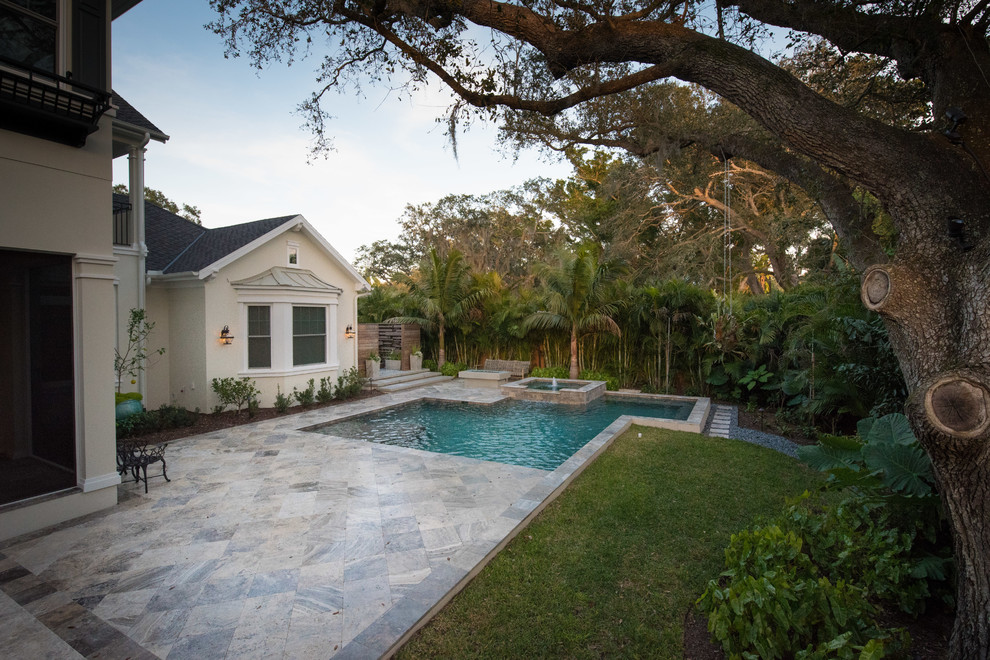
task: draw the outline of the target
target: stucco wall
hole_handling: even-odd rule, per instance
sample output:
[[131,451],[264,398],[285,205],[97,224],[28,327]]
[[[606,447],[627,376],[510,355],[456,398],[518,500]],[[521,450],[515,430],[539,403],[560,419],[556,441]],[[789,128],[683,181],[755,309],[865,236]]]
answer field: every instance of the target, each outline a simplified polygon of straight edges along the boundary
[[204,291],[201,282],[168,285],[168,342],[165,355],[168,361],[169,381],[169,396],[176,404],[192,410],[198,408],[203,412],[209,412],[211,407],[207,375],[207,350],[205,337],[206,321],[206,305]]
[[[355,365],[355,340],[344,337],[347,324],[356,327],[355,308],[355,281],[352,275],[334,259],[305,231],[289,230],[279,235],[227,265],[211,280],[206,283],[207,335],[206,347],[209,379],[216,377],[251,377],[261,392],[259,399],[263,407],[272,407],[278,389],[289,394],[294,388],[304,389],[311,377],[319,387],[320,378],[330,378],[334,384],[339,375]],[[240,302],[238,293],[230,284],[258,275],[275,266],[287,267],[289,243],[298,249],[299,268],[311,271],[322,280],[344,290],[339,296],[325,298],[330,310],[328,317],[328,362],[326,366],[293,368],[289,372],[267,374],[247,369],[247,345],[246,304]],[[222,345],[218,333],[226,324],[235,338],[231,345]],[[292,349],[284,346],[273,346],[273,350]],[[216,400],[211,398],[211,407]]]
[[114,504],[116,500],[115,436],[113,402],[114,281],[111,236],[111,175],[110,118],[102,118],[100,131],[90,136],[85,147],[79,149],[0,130],[0,180],[4,194],[0,203],[0,247],[72,255],[73,331],[77,479],[79,490],[43,504],[20,506],[13,510],[0,510],[0,539],[43,527]]
[[165,403],[172,403],[171,378],[171,359],[174,348],[171,333],[170,293],[162,287],[151,286],[146,289],[146,306],[147,318],[156,323],[147,343],[150,352],[164,346],[166,350],[164,355],[152,355],[147,361],[145,374],[148,392],[144,400],[147,408],[156,408]]

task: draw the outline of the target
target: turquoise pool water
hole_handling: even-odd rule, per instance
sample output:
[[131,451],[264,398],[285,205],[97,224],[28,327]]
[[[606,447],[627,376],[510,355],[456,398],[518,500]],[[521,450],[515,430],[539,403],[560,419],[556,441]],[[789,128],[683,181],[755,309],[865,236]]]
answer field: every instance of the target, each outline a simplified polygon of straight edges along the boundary
[[428,401],[419,401],[307,429],[319,433],[547,470],[553,470],[621,415],[686,420],[690,414],[694,403],[676,401],[648,402],[610,397],[597,400],[583,407],[531,401],[506,400],[490,405]]

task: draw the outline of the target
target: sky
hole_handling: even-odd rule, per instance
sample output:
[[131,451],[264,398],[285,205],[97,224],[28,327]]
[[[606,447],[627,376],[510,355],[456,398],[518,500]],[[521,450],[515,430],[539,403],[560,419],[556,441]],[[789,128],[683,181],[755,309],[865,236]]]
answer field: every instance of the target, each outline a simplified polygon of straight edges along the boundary
[[[144,0],[113,23],[113,89],[167,135],[168,143],[150,142],[146,153],[145,185],[160,190],[174,202],[199,207],[204,226],[212,228],[299,212],[346,258],[353,261],[360,246],[381,239],[398,239],[398,221],[406,205],[437,201],[446,194],[480,194],[512,187],[538,176],[565,178],[572,172],[567,164],[546,161],[534,152],[524,152],[516,160],[499,152],[496,127],[476,124],[459,136],[456,160],[439,118],[450,98],[439,84],[406,100],[382,87],[365,87],[363,95],[329,96],[328,111],[336,117],[327,126],[336,148],[324,159],[310,159],[312,140],[295,108],[314,90],[317,59],[302,60],[289,67],[276,64],[258,73],[244,58],[224,59],[222,39],[203,27],[215,16],[206,0]],[[114,183],[128,183],[127,157],[114,160]]]

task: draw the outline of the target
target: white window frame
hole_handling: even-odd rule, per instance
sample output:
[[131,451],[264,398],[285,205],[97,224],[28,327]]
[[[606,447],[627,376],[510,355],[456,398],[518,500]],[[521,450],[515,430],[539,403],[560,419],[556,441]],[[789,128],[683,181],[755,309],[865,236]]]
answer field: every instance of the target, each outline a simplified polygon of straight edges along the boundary
[[[56,0],[56,16],[54,20],[56,33],[55,40],[55,49],[53,65],[55,75],[64,76],[66,71],[71,45],[69,41],[71,32],[71,14],[69,0]],[[0,0],[1,3],[6,5],[15,11],[22,12],[30,17],[47,22],[52,21],[12,1],[4,2]]]
[[[246,368],[253,371],[262,370],[269,370],[272,366],[273,339],[272,334],[272,312],[271,305],[255,304],[245,306],[245,322],[243,326],[246,330],[246,335],[247,353],[245,358]],[[267,337],[269,344],[269,366],[265,367],[250,367],[250,343],[252,338],[263,338]],[[250,335],[249,307],[267,308],[269,312],[269,331],[268,335]]]
[[[300,258],[300,243],[293,241],[287,241],[287,247],[286,266],[292,268],[297,268],[301,267]],[[295,262],[292,261],[293,256],[295,256]]]
[[[238,295],[240,310],[241,327],[247,328],[248,306],[269,306],[271,310],[271,346],[272,360],[270,368],[248,368],[248,349],[246,341],[242,343],[242,364],[240,376],[256,377],[263,376],[288,376],[322,372],[340,368],[338,336],[342,331],[338,331],[338,296],[330,294],[316,294],[283,289],[262,291],[260,287],[242,290]],[[326,363],[293,366],[293,329],[292,306],[326,307]]]

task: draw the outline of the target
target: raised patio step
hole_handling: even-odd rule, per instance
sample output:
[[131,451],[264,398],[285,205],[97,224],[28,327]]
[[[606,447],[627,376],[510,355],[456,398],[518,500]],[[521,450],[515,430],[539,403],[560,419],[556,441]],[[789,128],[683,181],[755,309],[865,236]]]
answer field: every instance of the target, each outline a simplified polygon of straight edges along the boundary
[[407,380],[386,385],[375,385],[376,389],[382,392],[391,393],[445,382],[454,379],[450,376],[444,376],[435,372],[427,372],[433,375],[425,375],[417,379]]
[[427,369],[418,369],[420,370],[395,371],[381,370],[378,377],[370,380],[371,384],[375,386],[387,385],[414,380],[431,375],[437,372],[432,372]]

